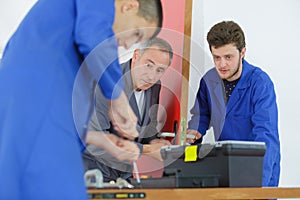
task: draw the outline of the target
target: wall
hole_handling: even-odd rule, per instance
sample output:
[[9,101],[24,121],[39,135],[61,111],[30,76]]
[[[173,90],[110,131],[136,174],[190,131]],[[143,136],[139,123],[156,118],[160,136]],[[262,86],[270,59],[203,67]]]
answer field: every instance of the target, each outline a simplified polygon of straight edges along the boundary
[[193,90],[197,89],[199,80],[204,71],[212,67],[211,59],[208,47],[205,38],[208,31],[214,24],[223,20],[233,20],[239,23],[245,32],[247,52],[245,57],[249,62],[261,67],[269,74],[275,85],[279,110],[279,127],[281,143],[282,162],[281,163],[282,170],[280,180],[280,186],[300,186],[300,144],[299,146],[300,136],[298,126],[300,122],[300,110],[299,106],[300,98],[299,88],[300,84],[300,64],[298,60],[300,41],[300,1],[296,0],[251,0],[247,1],[233,0],[194,0],[193,11],[192,34],[192,39],[195,44],[192,45],[191,63],[193,64],[190,78],[191,88],[189,108],[194,100]]
[[180,114],[180,108],[181,88],[182,76],[181,78],[182,64],[183,45],[184,37],[184,18],[185,0],[176,0],[176,4],[172,1],[168,0],[162,0],[163,11],[164,15],[163,20],[163,28],[158,36],[166,40],[171,44],[173,51],[173,56],[172,63],[161,79],[162,88],[160,95],[160,107],[158,115],[158,119],[159,123],[158,128],[168,132],[174,132],[174,120],[179,122]]
[[17,27],[19,23],[36,0],[24,0],[20,1],[14,0],[3,0],[1,1],[0,2],[0,58],[2,57],[2,53],[4,49],[6,43],[10,36],[14,31]]

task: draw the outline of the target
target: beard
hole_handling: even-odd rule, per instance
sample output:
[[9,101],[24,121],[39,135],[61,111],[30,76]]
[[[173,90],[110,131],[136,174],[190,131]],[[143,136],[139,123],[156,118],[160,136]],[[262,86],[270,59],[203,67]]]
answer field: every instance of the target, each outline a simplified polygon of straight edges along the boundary
[[241,57],[241,55],[239,55],[239,63],[237,64],[237,68],[236,69],[233,73],[233,74],[226,78],[221,79],[223,80],[228,80],[234,77],[239,71],[241,67],[242,63],[243,58],[242,60]]

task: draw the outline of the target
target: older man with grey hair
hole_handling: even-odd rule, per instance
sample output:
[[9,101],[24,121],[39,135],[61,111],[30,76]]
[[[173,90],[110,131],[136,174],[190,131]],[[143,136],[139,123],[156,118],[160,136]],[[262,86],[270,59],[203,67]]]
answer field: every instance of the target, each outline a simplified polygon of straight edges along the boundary
[[[147,154],[157,159],[161,160],[160,150],[162,146],[169,145],[171,143],[167,140],[157,138],[158,131],[157,128],[157,115],[159,100],[159,95],[161,87],[160,83],[160,79],[172,62],[173,54],[171,44],[160,38],[153,38],[141,44],[140,48],[134,50],[132,58],[121,65],[125,85],[124,90],[132,108],[138,119],[137,128],[139,135],[135,142],[140,149],[142,154]],[[119,161],[107,152],[93,145],[89,145],[84,153],[83,158],[85,170],[98,169],[103,173],[104,181],[108,181],[115,180],[120,177],[126,179],[132,176],[132,163],[125,161]],[[96,107],[95,112],[90,123],[90,131],[99,131],[109,134],[119,135],[112,124],[108,115],[108,107],[105,99],[100,89],[96,88]]]

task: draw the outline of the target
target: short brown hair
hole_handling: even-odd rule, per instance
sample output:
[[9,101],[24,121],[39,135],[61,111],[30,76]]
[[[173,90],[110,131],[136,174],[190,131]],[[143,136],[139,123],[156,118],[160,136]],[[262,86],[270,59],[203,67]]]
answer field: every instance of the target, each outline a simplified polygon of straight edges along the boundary
[[218,23],[213,26],[208,33],[207,37],[207,41],[209,44],[210,51],[212,46],[216,48],[229,44],[234,44],[241,53],[242,49],[246,46],[244,33],[240,26],[236,23],[232,21],[224,21],[219,23]]
[[157,36],[161,29],[163,20],[163,12],[162,7],[161,0],[138,0],[139,4],[139,8],[138,15],[142,17],[148,21],[153,22],[157,22],[158,26],[156,31],[152,37],[153,37]]

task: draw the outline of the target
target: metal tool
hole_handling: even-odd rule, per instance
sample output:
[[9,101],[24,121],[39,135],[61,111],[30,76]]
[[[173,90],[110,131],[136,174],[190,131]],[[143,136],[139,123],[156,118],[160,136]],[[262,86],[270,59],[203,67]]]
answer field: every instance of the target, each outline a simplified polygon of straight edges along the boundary
[[133,169],[136,175],[137,183],[140,184],[140,178],[137,166],[135,160],[133,163]]
[[125,188],[134,188],[134,186],[129,183],[124,179],[120,178],[117,178],[116,183],[107,183],[103,182],[103,176],[102,172],[98,169],[93,169],[85,172],[84,176],[85,184],[87,188],[120,188],[118,189]]

